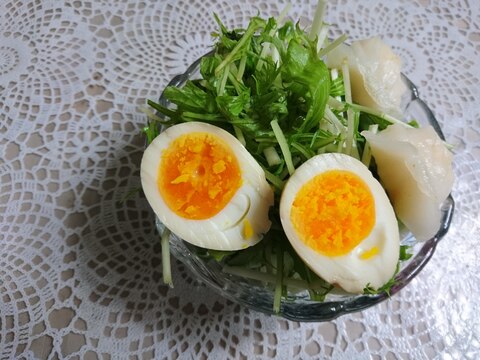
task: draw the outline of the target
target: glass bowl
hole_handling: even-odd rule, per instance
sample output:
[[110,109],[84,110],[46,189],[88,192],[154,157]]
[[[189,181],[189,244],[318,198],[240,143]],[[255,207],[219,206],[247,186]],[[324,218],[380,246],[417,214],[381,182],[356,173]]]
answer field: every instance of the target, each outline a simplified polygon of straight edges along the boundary
[[[246,306],[251,309],[265,313],[277,315],[290,320],[308,322],[329,321],[341,315],[366,309],[387,299],[397,293],[417,276],[433,255],[437,244],[447,232],[451,221],[454,209],[454,201],[451,195],[442,203],[442,217],[436,235],[428,241],[418,243],[411,233],[406,232],[401,234],[401,244],[412,246],[413,257],[400,263],[400,269],[396,276],[396,281],[389,294],[383,293],[372,295],[359,295],[336,292],[329,293],[323,302],[310,300],[307,291],[288,294],[288,299],[282,299],[279,313],[273,312],[274,287],[260,281],[229,274],[222,271],[222,265],[212,259],[208,259],[197,255],[195,247],[174,235],[170,235],[170,250],[173,256],[179,260],[197,277],[220,295],[232,301]],[[420,98],[416,87],[406,76],[401,76],[407,88],[402,104],[403,111],[407,118],[414,119],[421,125],[431,124],[441,138],[444,139],[441,129],[432,112]],[[198,79],[201,57],[188,68],[184,74],[176,76],[169,82],[168,86],[182,87],[188,79]],[[162,94],[159,100],[160,104],[167,107],[172,105]],[[158,230],[161,234],[164,227],[157,217],[156,224]]]

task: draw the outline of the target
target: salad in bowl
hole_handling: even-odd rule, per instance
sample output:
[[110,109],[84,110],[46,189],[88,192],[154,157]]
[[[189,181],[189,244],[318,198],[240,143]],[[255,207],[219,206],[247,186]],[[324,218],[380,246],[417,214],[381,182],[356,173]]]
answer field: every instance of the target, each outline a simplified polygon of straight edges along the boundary
[[448,230],[454,206],[450,191],[453,183],[452,154],[431,111],[419,97],[416,87],[401,73],[401,60],[381,39],[376,37],[345,44],[345,34],[334,40],[327,39],[328,25],[323,22],[324,2],[320,2],[309,33],[293,22],[283,20],[286,11],[277,18],[252,18],[245,29],[227,29],[216,16],[219,28],[213,50],[191,65],[184,74],[174,78],[162,93],[159,101],[147,102],[157,113],[150,112],[145,130],[147,145],[141,164],[142,189],[156,216],[162,244],[164,282],[171,284],[170,252],[221,295],[257,310],[301,321],[321,321],[371,306],[398,292],[419,272],[433,254],[436,244]]

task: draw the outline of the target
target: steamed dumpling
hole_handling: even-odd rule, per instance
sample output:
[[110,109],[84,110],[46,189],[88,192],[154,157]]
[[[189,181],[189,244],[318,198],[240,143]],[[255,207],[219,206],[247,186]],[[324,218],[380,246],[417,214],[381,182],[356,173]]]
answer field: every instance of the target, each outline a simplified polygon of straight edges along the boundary
[[419,129],[415,128],[408,128],[399,124],[395,124],[376,134],[369,131],[363,131],[362,135],[367,139],[377,166],[378,174],[389,196],[398,217],[418,240],[426,240],[431,238],[438,232],[441,219],[441,204],[448,196],[453,186],[452,153],[448,150],[432,127],[428,126]]
[[329,68],[340,68],[345,58],[348,62],[353,101],[358,104],[370,107],[392,115],[400,115],[401,98],[406,89],[401,78],[401,59],[392,51],[390,47],[377,37],[353,42],[350,46],[342,44],[330,52],[326,58],[326,63]]

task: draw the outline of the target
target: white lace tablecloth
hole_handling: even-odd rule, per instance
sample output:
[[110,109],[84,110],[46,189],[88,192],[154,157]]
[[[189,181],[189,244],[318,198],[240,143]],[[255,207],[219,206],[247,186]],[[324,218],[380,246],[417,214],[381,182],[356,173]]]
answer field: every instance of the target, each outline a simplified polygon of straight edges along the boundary
[[[146,120],[139,108],[148,99],[157,99],[167,81],[208,50],[215,25],[212,14],[215,10],[228,26],[242,27],[252,15],[278,15],[288,2],[268,0],[234,2],[225,0],[129,0],[107,1],[1,0],[0,7],[0,359],[139,359],[158,358],[241,359],[262,358],[299,359],[331,356],[338,359],[373,359],[480,358],[480,3],[475,0],[362,1],[354,0],[330,1],[326,19],[333,24],[333,37],[346,30],[352,39],[381,35],[403,59],[405,74],[418,85],[422,97],[434,111],[449,142],[455,146],[455,183],[453,194],[457,204],[451,228],[424,271],[398,295],[376,307],[324,323],[297,323],[255,312],[221,298],[198,282],[181,264],[173,263],[175,289],[162,285],[159,237],[155,234],[152,211],[140,194],[119,205],[126,192],[139,186],[139,166],[143,148],[141,129]],[[290,16],[306,24],[312,20],[316,0],[294,2]]]

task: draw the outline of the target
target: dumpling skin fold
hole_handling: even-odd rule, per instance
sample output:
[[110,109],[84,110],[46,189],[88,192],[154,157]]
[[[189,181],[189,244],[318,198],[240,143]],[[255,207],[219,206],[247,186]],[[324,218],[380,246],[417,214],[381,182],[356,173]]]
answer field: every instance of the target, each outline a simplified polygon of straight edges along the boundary
[[342,44],[330,52],[326,58],[327,67],[340,69],[345,59],[349,64],[349,71],[353,101],[361,105],[367,106],[392,115],[401,116],[401,112],[400,108],[402,97],[406,89],[401,77],[401,59],[393,52],[391,48],[378,37],[371,38],[352,42],[351,46]]
[[397,216],[419,241],[424,241],[433,237],[438,232],[441,219],[441,204],[448,196],[451,191],[454,181],[452,166],[453,155],[445,146],[431,125],[420,128],[408,128],[399,124],[395,124],[376,134],[369,131],[363,131],[362,134],[369,144],[377,166],[378,175],[389,196]]

